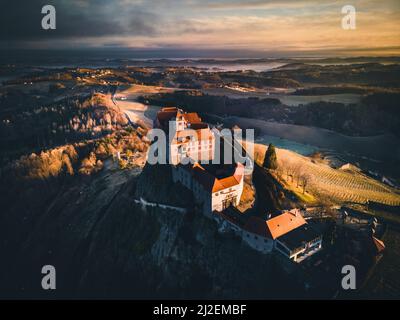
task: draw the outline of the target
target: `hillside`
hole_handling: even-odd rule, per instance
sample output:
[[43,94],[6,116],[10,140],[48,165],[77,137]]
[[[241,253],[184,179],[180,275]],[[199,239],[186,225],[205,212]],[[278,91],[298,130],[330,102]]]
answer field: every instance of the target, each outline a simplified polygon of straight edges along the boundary
[[[1,213],[0,236],[0,250],[6,258],[0,266],[0,281],[8,297],[27,298],[31,297],[86,298],[103,298],[111,296],[117,298],[254,298],[300,297],[306,293],[286,276],[275,262],[273,256],[264,256],[249,248],[234,236],[219,234],[215,223],[201,215],[191,212],[184,214],[159,208],[143,209],[134,203],[135,194],[145,187],[158,190],[152,200],[166,200],[165,192],[179,192],[169,180],[168,188],[158,188],[157,180],[151,179],[150,172],[146,170],[138,176],[138,170],[102,170],[88,180],[75,178],[72,182],[56,187],[49,180],[39,188],[30,188],[18,196],[19,201],[13,203]],[[57,291],[50,293],[43,291],[35,281],[40,275],[41,266],[51,264],[57,267]],[[47,197],[37,195],[47,193]]]
[[5,162],[22,154],[59,146],[84,140],[100,138],[114,131],[126,127],[128,123],[126,116],[113,103],[110,95],[95,93],[82,96],[77,95],[46,104],[31,103],[34,97],[27,97],[16,103],[16,94],[8,94],[0,98],[1,107],[0,112],[0,132],[1,136],[0,141],[1,152],[0,159]]
[[[299,197],[307,202],[314,204],[322,203],[341,204],[345,203],[364,204],[369,200],[389,205],[395,206],[400,205],[400,192],[386,185],[363,174],[357,170],[335,169],[323,162],[317,161],[312,159],[287,150],[277,148],[277,155],[279,166],[276,176],[283,185],[288,189],[296,193]],[[263,145],[257,144],[254,147],[256,160],[259,164],[263,163],[265,152],[267,147]],[[306,182],[305,192],[303,193],[304,178]]]

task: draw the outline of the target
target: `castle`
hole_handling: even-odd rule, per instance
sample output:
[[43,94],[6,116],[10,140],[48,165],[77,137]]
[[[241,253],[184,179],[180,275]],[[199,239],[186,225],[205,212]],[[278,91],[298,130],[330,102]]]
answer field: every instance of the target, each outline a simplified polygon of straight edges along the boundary
[[164,107],[158,113],[154,125],[154,127],[162,129],[170,135],[170,140],[167,146],[167,153],[170,163],[174,165],[181,163],[183,159],[195,159],[198,161],[209,161],[213,159],[215,147],[215,136],[206,123],[203,123],[197,113],[185,113],[180,109],[173,107]]
[[[170,138],[170,142],[167,147],[167,153],[169,160],[172,165],[172,174],[174,182],[179,182],[184,186],[192,191],[197,205],[200,206],[205,214],[210,216],[215,211],[220,212],[231,206],[238,206],[243,191],[244,171],[244,167],[241,163],[231,164],[203,164],[203,162],[209,162],[213,160],[215,153],[216,137],[207,124],[203,122],[197,113],[185,113],[180,109],[172,107],[167,107],[161,109],[158,113],[154,125],[155,127],[160,128],[169,133]],[[184,164],[185,160],[190,160],[188,163]]]
[[230,164],[225,164],[224,158],[220,164],[208,163],[214,159],[216,150],[216,145],[221,146],[225,143],[216,144],[216,139],[223,139],[209,128],[196,113],[187,113],[178,108],[166,107],[159,111],[154,122],[154,127],[162,129],[169,134],[170,139],[167,145],[167,153],[172,169],[173,183],[179,183],[193,192],[195,203],[205,215],[216,220],[220,226],[220,231],[231,230],[238,235],[251,247],[263,253],[268,253],[274,250],[295,262],[300,262],[322,249],[322,239],[321,234],[308,224],[298,209],[286,211],[266,221],[256,216],[250,216],[240,213],[236,208],[240,203],[244,185],[245,167],[242,163]]

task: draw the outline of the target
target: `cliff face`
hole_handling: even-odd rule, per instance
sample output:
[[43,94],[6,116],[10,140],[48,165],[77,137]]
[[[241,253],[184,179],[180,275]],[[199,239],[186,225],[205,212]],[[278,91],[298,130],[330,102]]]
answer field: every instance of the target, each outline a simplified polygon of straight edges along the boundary
[[[158,208],[142,208],[134,203],[135,194],[142,188],[157,188],[157,181],[146,176],[146,170],[141,173],[139,169],[111,171],[105,170],[89,179],[81,179],[60,186],[48,196],[36,201],[38,193],[45,193],[52,188],[44,185],[34,190],[26,191],[1,214],[0,233],[0,249],[4,258],[0,267],[1,283],[5,285],[1,293],[11,297],[59,297],[80,298],[84,297],[163,298],[259,298],[297,296],[300,290],[283,277],[272,256],[264,256],[249,248],[233,235],[220,235],[214,222],[191,210],[186,214]],[[47,264],[55,265],[57,273],[57,291],[46,292],[40,288],[42,266]],[[161,200],[164,196],[165,188],[160,188],[158,194]],[[171,191],[176,187],[169,183]]]

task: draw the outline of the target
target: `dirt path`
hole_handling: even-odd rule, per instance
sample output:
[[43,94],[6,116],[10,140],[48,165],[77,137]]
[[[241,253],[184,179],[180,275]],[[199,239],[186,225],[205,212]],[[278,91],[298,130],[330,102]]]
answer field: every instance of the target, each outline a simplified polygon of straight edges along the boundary
[[114,96],[114,101],[117,106],[126,114],[131,122],[135,123],[142,122],[147,128],[152,128],[153,124],[156,114],[160,108],[156,106],[148,105],[138,102],[137,100],[141,95],[151,94],[172,92],[176,90],[175,88],[169,88],[154,86],[134,85],[128,88],[117,92]]

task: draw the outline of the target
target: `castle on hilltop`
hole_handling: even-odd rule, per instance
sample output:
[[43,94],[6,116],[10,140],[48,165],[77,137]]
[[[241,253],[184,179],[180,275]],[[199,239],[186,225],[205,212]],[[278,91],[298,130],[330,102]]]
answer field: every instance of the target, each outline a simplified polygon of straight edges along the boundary
[[[242,163],[230,164],[203,164],[203,162],[209,162],[213,160],[216,152],[216,139],[218,139],[208,125],[201,120],[197,113],[188,113],[184,112],[180,109],[172,107],[161,108],[154,123],[154,127],[162,129],[169,134],[170,140],[167,146],[167,153],[169,161],[172,165],[172,174],[174,182],[178,182],[192,191],[197,205],[201,207],[204,214],[209,215],[216,211],[220,212],[231,206],[238,206],[243,191],[244,173],[244,167]],[[191,160],[184,164],[184,159]]]
[[231,230],[242,238],[250,247],[263,253],[278,252],[294,262],[300,262],[318,252],[322,249],[322,236],[302,216],[300,210],[296,209],[283,212],[271,218],[264,220],[256,216],[243,214],[236,208],[240,203],[244,186],[245,166],[241,163],[228,164],[222,159],[221,163],[212,163],[217,152],[224,154],[220,148],[233,147],[232,145],[225,146],[223,139],[216,131],[210,129],[208,125],[201,120],[197,113],[187,113],[178,108],[168,107],[160,109],[154,122],[154,127],[162,129],[169,135],[169,142],[167,146],[167,155],[172,168],[172,178],[174,183],[179,183],[188,189],[192,191],[195,202],[205,215],[217,221],[222,232]]

